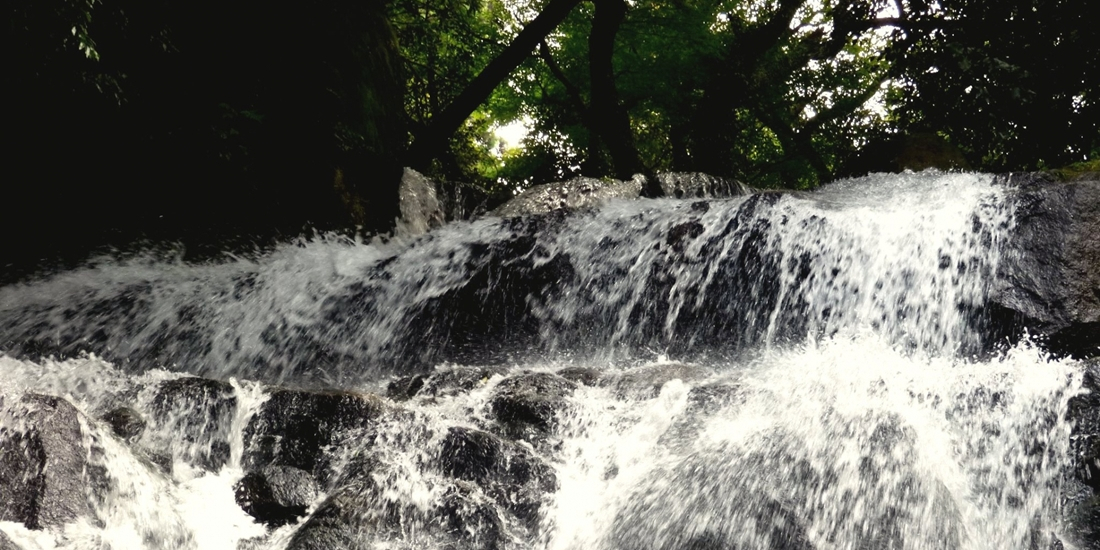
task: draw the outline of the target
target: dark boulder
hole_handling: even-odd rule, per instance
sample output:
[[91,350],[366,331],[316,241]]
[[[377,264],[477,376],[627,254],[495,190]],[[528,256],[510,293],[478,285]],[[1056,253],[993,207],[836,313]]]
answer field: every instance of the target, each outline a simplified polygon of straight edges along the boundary
[[277,388],[245,428],[245,451],[242,463],[246,469],[255,470],[268,465],[291,466],[311,473],[320,480],[325,480],[331,472],[323,459],[326,447],[338,447],[355,435],[354,430],[370,429],[388,409],[382,399],[373,395],[348,392],[316,392]]
[[507,378],[498,385],[490,404],[493,415],[512,434],[526,433],[529,427],[543,434],[551,432],[556,422],[557,415],[566,407],[566,401],[576,388],[575,383],[555,374],[543,372],[529,372]]
[[1000,285],[993,297],[994,311],[1004,332],[1015,338],[1025,329],[1032,335],[1042,335],[1049,349],[1056,354],[1086,357],[1100,355],[1100,237],[1100,177],[1082,181],[1060,182],[1045,174],[1014,174],[999,179],[1015,189],[1015,224],[1000,271]]
[[296,521],[305,514],[309,507],[319,495],[319,489],[316,482],[310,473],[297,468],[286,466],[267,466],[257,471],[246,474],[234,487],[235,499],[244,511],[261,522],[272,527],[278,527]]
[[128,407],[120,407],[109,411],[100,418],[110,426],[113,433],[128,443],[131,443],[139,438],[143,434],[146,427],[146,422],[136,410]]
[[452,427],[442,443],[439,461],[442,472],[457,479],[472,482],[482,489],[503,509],[518,519],[529,529],[537,528],[540,506],[545,495],[557,490],[557,481],[553,469],[523,446],[499,438],[486,432],[466,428]]
[[180,459],[207,470],[216,471],[228,463],[230,452],[229,441],[232,419],[236,415],[238,404],[234,388],[228,383],[211,379],[192,377],[184,377],[162,383],[157,389],[152,404],[152,417],[157,432],[153,439],[154,451],[165,451],[175,459]]
[[89,467],[80,415],[75,407],[63,398],[27,393],[22,399],[0,414],[0,520],[20,522],[32,529],[58,526],[82,517],[89,517],[94,513],[85,492],[91,481],[87,478],[94,470]]

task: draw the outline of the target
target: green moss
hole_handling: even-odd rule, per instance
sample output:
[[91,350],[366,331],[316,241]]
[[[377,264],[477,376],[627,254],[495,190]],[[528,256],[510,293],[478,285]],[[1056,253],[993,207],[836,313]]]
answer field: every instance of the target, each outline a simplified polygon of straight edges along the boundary
[[1100,159],[1095,159],[1076,163],[1060,168],[1048,171],[1060,181],[1074,181],[1093,180],[1100,179]]

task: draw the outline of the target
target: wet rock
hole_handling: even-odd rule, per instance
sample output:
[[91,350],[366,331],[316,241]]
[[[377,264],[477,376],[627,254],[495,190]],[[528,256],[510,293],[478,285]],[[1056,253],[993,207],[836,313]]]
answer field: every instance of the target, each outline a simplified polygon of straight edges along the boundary
[[688,243],[703,234],[705,228],[697,221],[690,221],[681,223],[670,228],[666,237],[666,242],[675,252],[683,252]]
[[338,447],[356,435],[355,431],[371,428],[388,409],[382,399],[373,395],[348,392],[315,392],[287,389],[276,389],[248,424],[244,434],[246,445],[243,464],[247,470],[256,470],[268,465],[292,466],[311,473],[321,481],[330,473],[322,458],[328,446]]
[[521,430],[526,427],[530,427],[542,433],[552,432],[556,417],[566,406],[566,401],[576,388],[575,383],[555,374],[543,372],[534,372],[521,374],[505,379],[498,385],[490,404],[494,417],[506,427]]
[[23,550],[18,546],[2,531],[0,531],[0,550]]
[[506,374],[507,368],[490,366],[480,367],[469,367],[461,366],[439,369],[429,374],[421,374],[394,379],[387,387],[387,397],[399,401],[406,400],[418,395],[424,395],[434,397],[451,396],[466,393],[486,384],[491,377]]
[[395,401],[405,401],[414,397],[423,387],[427,375],[421,374],[396,378],[392,380],[387,384],[386,392],[385,396]]
[[1073,425],[1071,447],[1075,460],[1074,474],[1078,480],[1100,493],[1100,359],[1093,359],[1086,362],[1082,383],[1083,393],[1071,398],[1067,412],[1067,418]]
[[597,369],[586,367],[566,367],[556,372],[557,375],[570,381],[580,385],[591,386],[598,386],[606,374]]
[[267,466],[257,471],[246,474],[234,487],[236,501],[245,512],[268,526],[277,527],[296,521],[305,514],[309,507],[319,495],[319,489],[316,482],[310,473],[300,469],[287,466]]
[[1070,504],[1065,523],[1069,531],[1066,541],[1073,543],[1075,547],[1084,550],[1100,550],[1100,495],[1095,495],[1081,501]]
[[348,492],[340,492],[326,499],[301,527],[296,531],[287,546],[287,550],[367,549],[372,547],[368,536],[376,521],[367,510],[361,510],[352,494]]
[[440,467],[445,474],[461,480],[474,482],[502,508],[518,519],[529,529],[537,527],[541,503],[546,494],[557,490],[557,481],[553,469],[521,445],[506,441],[486,432],[453,426],[444,439],[440,454]]
[[210,379],[193,377],[184,377],[165,382],[158,387],[152,403],[152,418],[157,428],[157,435],[153,438],[154,452],[165,450],[175,459],[180,459],[207,470],[216,471],[228,463],[230,427],[237,410],[238,404],[234,389],[229,383]]
[[694,416],[704,415],[708,416],[735,402],[744,398],[739,385],[731,383],[714,383],[694,387],[689,390],[687,415]]
[[110,411],[103,415],[101,419],[109,424],[113,433],[128,443],[131,443],[141,437],[146,427],[146,422],[136,410],[128,407],[120,407]]
[[663,173],[656,176],[665,196],[679,198],[719,198],[749,194],[751,190],[749,187],[738,181],[709,175],[704,173],[690,172],[686,173]]
[[503,521],[492,504],[476,497],[476,492],[471,488],[462,484],[457,484],[444,495],[438,511],[441,521],[455,548],[468,548],[472,550],[496,550],[504,547],[504,535],[506,530]]
[[452,427],[443,441],[440,460],[443,471],[448,475],[461,479],[478,482],[486,481],[490,475],[497,473],[503,461],[503,441],[490,433],[464,428]]
[[641,398],[648,398],[657,397],[664,385],[673,380],[681,380],[685,382],[689,382],[709,377],[713,372],[709,369],[703,367],[681,363],[662,363],[633,368],[623,372],[613,379],[609,377],[607,381],[618,395],[622,397]]
[[7,410],[0,412],[0,520],[20,522],[32,529],[58,526],[82,517],[91,517],[92,510],[85,491],[91,480],[86,475],[89,467],[79,412],[63,398],[28,393]]
[[573,210],[597,206],[615,198],[638,198],[643,190],[643,181],[637,178],[625,181],[579,177],[571,180],[533,186],[511,200],[495,209],[491,214],[502,217],[511,217],[545,213],[557,210]]
[[366,460],[339,481],[339,486],[296,531],[287,547],[288,550],[314,550],[376,548],[375,544],[396,539],[407,540],[412,532],[418,545],[399,548],[448,548],[478,550],[494,550],[502,547],[507,527],[492,506],[475,485],[460,480],[447,487],[438,499],[421,508],[399,497],[394,497],[380,486],[377,479],[391,479],[400,474],[374,460]]
[[434,183],[421,174],[409,168],[405,168],[399,186],[399,205],[401,215],[396,228],[397,235],[410,237],[421,235],[446,223],[442,205],[437,196],[436,188]]
[[1016,196],[1016,221],[1000,271],[1000,285],[993,297],[995,324],[1011,337],[1018,337],[1025,329],[1031,334],[1043,335],[1050,350],[1058,354],[1085,357],[1100,356],[1100,240],[1095,236],[1100,235],[1100,179],[1060,182],[1045,174],[1013,174],[999,179],[1014,188]]
[[680,198],[719,198],[747,194],[752,190],[738,181],[721,178],[702,173],[662,173],[655,176],[636,175],[629,180],[597,179],[580,176],[571,180],[534,186],[494,210],[492,214],[503,217],[509,217],[543,213],[558,210],[573,210],[594,207],[613,199],[632,199],[642,197],[656,198],[661,196]]

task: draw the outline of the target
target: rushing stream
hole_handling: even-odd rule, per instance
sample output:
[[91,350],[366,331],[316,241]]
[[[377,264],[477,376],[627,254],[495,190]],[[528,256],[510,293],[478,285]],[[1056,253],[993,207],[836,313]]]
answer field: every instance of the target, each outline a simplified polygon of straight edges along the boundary
[[[1053,359],[1027,339],[1011,345],[991,335],[986,307],[1012,225],[1012,193],[983,175],[922,173],[845,180],[808,194],[760,194],[724,199],[614,201],[596,210],[450,224],[414,241],[368,244],[330,238],[285,245],[274,250],[195,266],[163,252],[131,254],[0,288],[0,442],[28,430],[19,405],[28,393],[62,397],[77,409],[86,466],[88,513],[35,530],[15,521],[0,521],[0,531],[20,549],[283,548],[781,549],[1048,549],[1062,532],[1063,483],[1070,457],[1069,400],[1082,391],[1079,362]],[[245,513],[234,499],[234,485],[257,466],[257,422],[278,387],[370,394],[369,403],[387,412],[367,429],[342,427],[307,469],[318,480],[304,518],[267,528]],[[235,405],[223,414],[200,418],[188,406],[166,404],[162,388],[186,374],[224,381]],[[500,398],[532,371],[550,381],[543,416],[524,425],[504,420]],[[505,465],[475,472],[450,456],[468,457],[454,442],[488,441]],[[149,425],[131,440],[115,434],[102,417],[121,406],[139,413]],[[0,444],[0,475],[15,451]],[[457,373],[476,373],[464,383],[447,385]]]

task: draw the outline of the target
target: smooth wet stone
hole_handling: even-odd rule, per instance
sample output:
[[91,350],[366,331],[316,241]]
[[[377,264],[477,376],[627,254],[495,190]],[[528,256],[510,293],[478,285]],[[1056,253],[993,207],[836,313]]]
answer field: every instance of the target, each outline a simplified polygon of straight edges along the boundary
[[277,527],[296,521],[303,516],[319,495],[319,489],[311,473],[290,466],[267,466],[257,471],[246,474],[234,487],[235,500],[244,511],[261,522],[271,527]]
[[87,476],[95,472],[89,466],[79,411],[63,398],[36,394],[27,394],[0,414],[0,520],[19,522],[32,529],[60,526],[81,517],[91,517],[93,512],[84,489],[92,482]]

